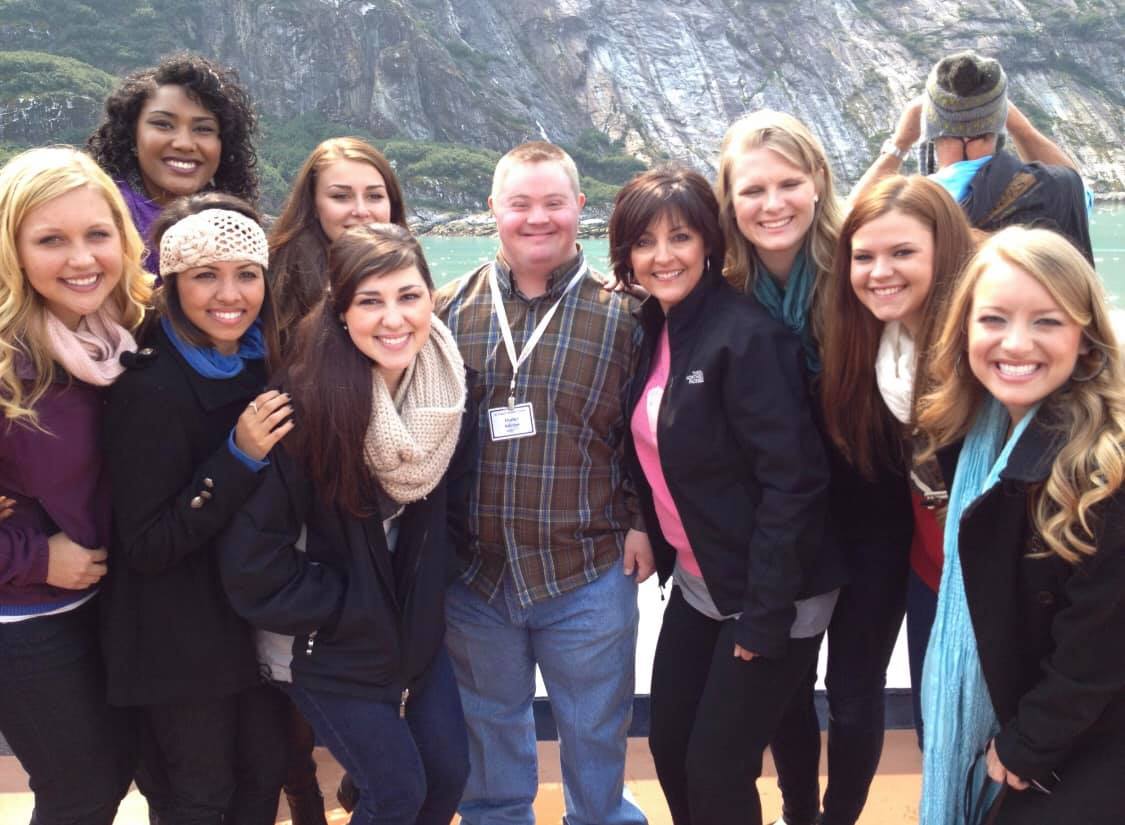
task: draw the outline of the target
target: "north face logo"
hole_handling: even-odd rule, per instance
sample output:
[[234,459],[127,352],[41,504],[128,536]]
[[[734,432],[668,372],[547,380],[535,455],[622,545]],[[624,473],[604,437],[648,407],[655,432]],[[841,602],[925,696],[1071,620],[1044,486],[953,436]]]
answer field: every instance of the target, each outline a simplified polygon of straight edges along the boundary
[[702,370],[698,369],[693,371],[686,376],[686,380],[688,384],[700,384],[704,383],[704,376]]

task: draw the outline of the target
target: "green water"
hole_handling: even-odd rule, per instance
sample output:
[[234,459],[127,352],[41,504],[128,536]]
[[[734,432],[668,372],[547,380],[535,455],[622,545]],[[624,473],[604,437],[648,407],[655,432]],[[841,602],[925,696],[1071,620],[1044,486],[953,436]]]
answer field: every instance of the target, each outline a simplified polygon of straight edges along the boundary
[[[1125,304],[1125,215],[1125,204],[1105,204],[1097,207],[1091,221],[1091,231],[1097,269],[1106,284],[1108,291],[1119,305]],[[422,241],[434,276],[439,285],[449,281],[493,257],[497,248],[496,238],[458,238],[424,237]],[[608,270],[608,242],[604,239],[591,239],[582,242],[593,266],[604,272]]]

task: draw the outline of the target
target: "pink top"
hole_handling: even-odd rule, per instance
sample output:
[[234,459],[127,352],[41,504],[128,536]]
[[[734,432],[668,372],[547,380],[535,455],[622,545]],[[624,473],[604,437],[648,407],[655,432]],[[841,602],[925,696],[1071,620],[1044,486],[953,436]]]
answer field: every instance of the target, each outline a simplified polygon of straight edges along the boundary
[[702,575],[666,481],[658,454],[657,431],[658,413],[670,370],[670,348],[667,324],[665,324],[659,339],[656,355],[643,391],[631,418],[631,429],[639,462],[652,491],[655,510],[660,527],[667,541],[677,552],[679,564],[689,573],[698,577]]

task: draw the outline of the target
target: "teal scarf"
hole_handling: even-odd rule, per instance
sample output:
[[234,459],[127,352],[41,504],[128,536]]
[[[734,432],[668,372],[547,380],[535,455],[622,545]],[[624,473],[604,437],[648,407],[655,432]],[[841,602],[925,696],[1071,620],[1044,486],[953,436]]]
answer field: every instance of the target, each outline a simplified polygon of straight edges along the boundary
[[800,338],[810,373],[817,374],[821,369],[819,353],[809,325],[809,316],[811,297],[816,275],[813,263],[806,247],[802,246],[790,269],[783,289],[769,272],[754,252],[753,257],[754,272],[752,293],[774,319],[780,321]]
[[[924,663],[921,700],[925,730],[920,825],[978,825],[1000,788],[987,777],[985,757],[979,755],[1000,729],[982,671],[963,581],[959,542],[960,518],[972,503],[997,484],[1012,451],[1037,411],[1035,407],[1018,422],[1005,443],[1010,418],[1005,408],[991,396],[976,417],[960,453],[950,495],[944,535],[945,560],[940,585],[937,608]],[[966,553],[988,552],[988,548],[966,547]]]

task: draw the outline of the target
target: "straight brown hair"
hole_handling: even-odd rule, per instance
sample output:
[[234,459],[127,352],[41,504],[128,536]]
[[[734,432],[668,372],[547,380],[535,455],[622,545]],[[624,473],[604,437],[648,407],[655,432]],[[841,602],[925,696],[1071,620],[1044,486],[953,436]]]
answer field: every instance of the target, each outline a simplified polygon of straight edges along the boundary
[[853,236],[862,226],[889,213],[898,212],[918,220],[930,229],[934,243],[932,284],[922,306],[922,323],[914,346],[918,357],[913,396],[917,401],[926,390],[927,359],[947,311],[949,300],[963,267],[975,248],[973,232],[962,210],[941,186],[922,176],[895,176],[882,180],[858,199],[840,229],[829,284],[824,296],[828,303],[822,348],[823,367],[820,400],[828,434],[839,449],[864,476],[873,477],[877,467],[895,463],[902,455],[903,426],[891,415],[880,394],[875,377],[875,361],[884,325],[860,302],[851,285],[850,273]]

